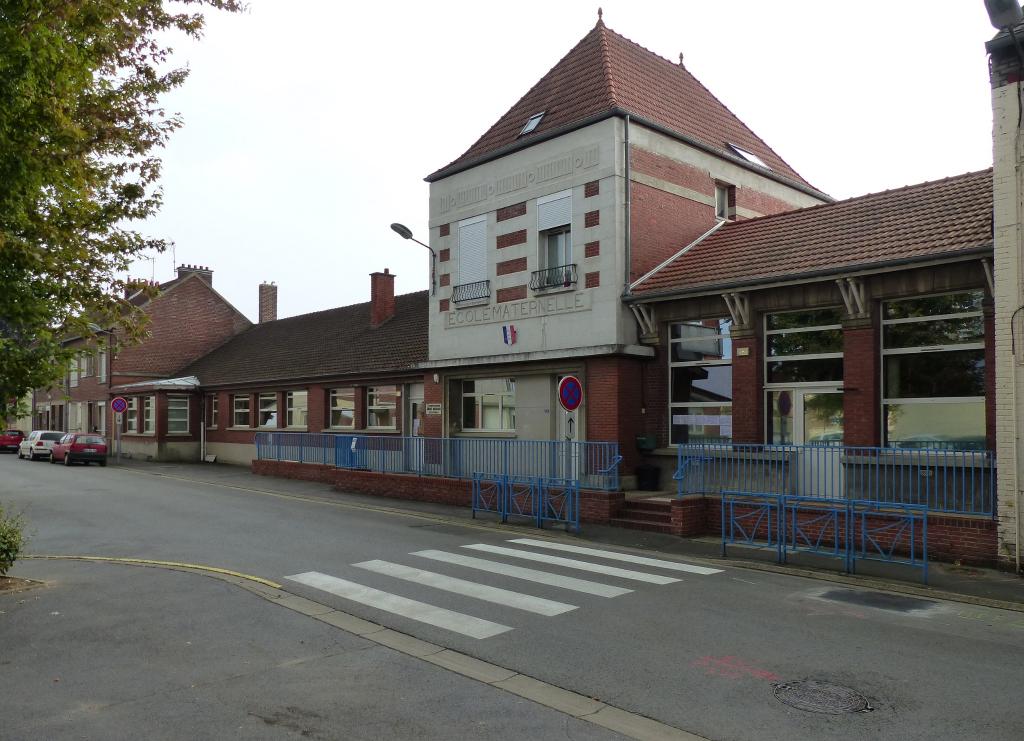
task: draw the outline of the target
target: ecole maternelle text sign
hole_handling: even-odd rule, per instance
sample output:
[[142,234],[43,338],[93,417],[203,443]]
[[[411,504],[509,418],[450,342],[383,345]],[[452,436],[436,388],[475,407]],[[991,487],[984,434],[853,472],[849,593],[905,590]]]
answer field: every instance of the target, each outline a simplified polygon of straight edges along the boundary
[[446,328],[494,323],[504,323],[587,310],[591,308],[590,293],[576,292],[483,306],[454,309],[448,312],[445,324]]

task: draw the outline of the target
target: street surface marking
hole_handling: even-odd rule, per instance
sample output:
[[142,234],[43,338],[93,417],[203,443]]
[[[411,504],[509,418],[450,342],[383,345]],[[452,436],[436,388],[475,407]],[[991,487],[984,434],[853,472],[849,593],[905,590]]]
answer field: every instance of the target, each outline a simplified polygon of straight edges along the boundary
[[433,550],[424,550],[410,554],[438,561],[480,570],[593,595],[611,598],[632,592],[632,590],[532,569],[520,567],[459,554]]
[[464,635],[479,639],[491,637],[512,630],[510,627],[406,598],[352,582],[317,572],[306,572],[285,578],[341,597],[345,599]]
[[721,573],[721,569],[712,568],[609,551],[572,545],[526,538],[510,539],[509,542],[518,544],[599,557],[607,559],[702,575]]
[[577,609],[577,606],[473,582],[381,560],[372,560],[353,565],[376,573],[466,596],[545,616],[553,616]]
[[676,578],[640,572],[594,563],[548,555],[484,544],[462,545],[464,548],[513,557],[602,574],[637,581],[658,584],[667,584],[681,581]]

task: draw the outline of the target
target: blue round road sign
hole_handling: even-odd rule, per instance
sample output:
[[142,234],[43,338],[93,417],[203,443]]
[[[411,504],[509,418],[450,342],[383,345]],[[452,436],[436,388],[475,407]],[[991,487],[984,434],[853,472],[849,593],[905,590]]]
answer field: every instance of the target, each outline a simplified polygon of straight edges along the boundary
[[577,410],[581,404],[583,399],[583,392],[582,385],[578,378],[574,376],[566,376],[559,382],[558,391],[559,402],[563,409],[569,412]]
[[110,404],[113,411],[117,413],[122,413],[126,411],[128,404],[125,398],[120,396],[113,399]]

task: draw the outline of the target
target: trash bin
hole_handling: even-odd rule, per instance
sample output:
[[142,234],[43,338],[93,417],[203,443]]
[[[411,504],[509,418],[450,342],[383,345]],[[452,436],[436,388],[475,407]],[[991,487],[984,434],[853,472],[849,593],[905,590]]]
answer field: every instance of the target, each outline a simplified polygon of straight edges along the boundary
[[660,488],[660,478],[661,470],[658,466],[649,464],[640,464],[636,466],[635,472],[637,479],[637,486],[639,490],[648,491],[658,491]]

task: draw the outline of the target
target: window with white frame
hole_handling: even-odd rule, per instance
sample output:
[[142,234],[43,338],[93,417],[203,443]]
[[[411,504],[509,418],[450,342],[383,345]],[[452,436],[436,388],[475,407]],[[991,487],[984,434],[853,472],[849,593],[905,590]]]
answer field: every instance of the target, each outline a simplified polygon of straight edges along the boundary
[[128,433],[138,433],[138,397],[127,397],[127,408],[125,412],[125,431]]
[[332,389],[330,393],[330,427],[336,429],[355,429],[355,389],[352,387]]
[[242,395],[234,395],[232,402],[232,425],[235,427],[251,427],[250,414],[250,397],[247,393]]
[[766,367],[765,380],[767,384],[799,384],[821,382],[841,382],[843,378],[843,334],[840,310],[832,308],[768,314],[765,318],[765,359]]
[[467,285],[487,280],[487,245],[486,241],[487,227],[487,221],[486,216],[479,216],[460,222],[458,226],[458,285]]
[[100,350],[97,359],[97,367],[98,379],[100,383],[106,383],[107,367],[107,360],[108,356],[106,350]]
[[258,427],[265,427],[276,428],[278,419],[277,412],[277,393],[262,393],[258,395]]
[[715,188],[715,208],[716,218],[720,220],[732,220],[736,218],[735,214],[736,206],[736,190],[735,186],[724,183],[716,183]]
[[515,378],[491,378],[489,379],[468,379],[454,382],[457,389],[460,406],[459,425],[463,431],[484,432],[514,432],[516,425]]
[[883,385],[883,409],[886,445],[897,447],[983,449],[986,443],[985,412],[985,354],[983,292],[979,290],[885,302],[882,323]]
[[308,423],[308,392],[304,390],[302,391],[291,391],[286,394],[286,427],[293,427],[306,428]]
[[155,396],[147,396],[143,398],[142,416],[143,426],[142,432],[145,434],[152,434],[155,430]]
[[730,335],[732,320],[727,318],[715,318],[671,324],[670,331],[669,381],[670,385],[670,444],[731,440],[732,435],[732,346]]
[[206,423],[208,428],[218,428],[219,418],[219,399],[217,394],[211,394],[206,396],[206,412],[207,416]]
[[389,386],[382,386],[368,387],[366,392],[367,404],[367,420],[366,427],[372,429],[397,429],[397,419],[396,412],[397,408],[398,390],[397,386]]
[[77,387],[79,382],[80,368],[80,358],[76,357],[71,362],[69,372],[69,382],[71,387]]
[[168,396],[167,419],[167,430],[168,434],[188,434],[189,430],[189,398],[186,396]]

